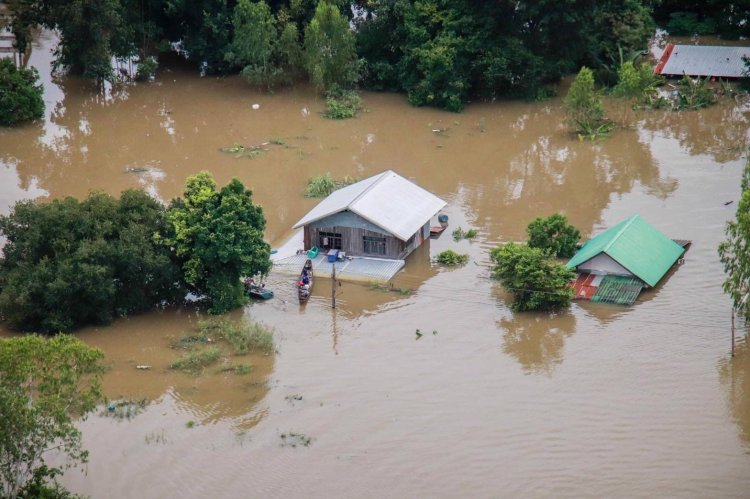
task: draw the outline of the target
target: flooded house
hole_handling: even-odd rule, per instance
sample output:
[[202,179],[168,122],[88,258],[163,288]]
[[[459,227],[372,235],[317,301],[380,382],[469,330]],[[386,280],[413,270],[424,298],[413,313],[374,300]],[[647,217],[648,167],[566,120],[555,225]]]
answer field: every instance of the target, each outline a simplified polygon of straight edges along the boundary
[[634,215],[593,238],[583,245],[567,264],[568,269],[573,269],[579,274],[574,282],[575,298],[589,300],[595,302],[632,305],[642,289],[656,286],[673,265],[681,258],[689,242],[672,240],[648,223],[638,215]]
[[[335,191],[324,199],[292,227],[302,231],[302,249],[292,256],[283,256],[274,260],[274,269],[289,273],[298,272],[307,258],[311,258],[316,276],[331,277],[335,269],[336,277],[344,280],[375,281],[388,281],[405,266],[407,256],[422,245],[430,236],[431,221],[447,203],[423,188],[392,171],[388,170]],[[317,251],[307,251],[317,247]]]
[[430,237],[430,221],[447,203],[420,186],[389,170],[335,191],[322,201],[295,224],[294,228],[304,228],[303,242],[306,249],[316,246],[322,250],[338,250],[349,256],[363,256],[390,259],[404,259]]
[[717,46],[683,45],[669,43],[665,49],[655,68],[654,73],[666,76],[673,76],[680,77],[684,75],[696,77],[739,78],[748,77],[745,62],[746,58],[750,57],[750,47],[736,46]]

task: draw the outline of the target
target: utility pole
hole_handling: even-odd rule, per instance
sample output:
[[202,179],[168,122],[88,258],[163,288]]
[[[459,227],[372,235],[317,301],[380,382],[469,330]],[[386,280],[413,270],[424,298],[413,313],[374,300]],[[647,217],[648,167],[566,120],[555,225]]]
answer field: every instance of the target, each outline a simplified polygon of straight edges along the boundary
[[336,309],[336,273],[335,262],[332,266],[332,308]]

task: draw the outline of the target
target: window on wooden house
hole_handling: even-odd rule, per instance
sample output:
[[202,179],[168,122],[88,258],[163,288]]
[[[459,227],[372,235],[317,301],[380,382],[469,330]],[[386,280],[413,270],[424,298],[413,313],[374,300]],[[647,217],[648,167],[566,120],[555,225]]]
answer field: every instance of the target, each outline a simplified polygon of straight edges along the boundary
[[386,255],[386,238],[377,236],[363,236],[363,249],[364,253],[382,255]]

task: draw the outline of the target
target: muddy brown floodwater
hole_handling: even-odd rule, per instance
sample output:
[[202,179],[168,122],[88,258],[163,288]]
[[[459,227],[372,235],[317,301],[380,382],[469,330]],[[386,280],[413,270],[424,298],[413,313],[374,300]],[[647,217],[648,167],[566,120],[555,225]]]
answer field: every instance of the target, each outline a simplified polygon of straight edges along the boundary
[[[323,173],[364,177],[391,168],[447,200],[451,227],[478,228],[478,240],[454,243],[448,233],[414,253],[393,286],[413,290],[406,295],[343,282],[335,310],[331,309],[324,280],[305,308],[296,304],[288,276],[271,275],[274,300],[249,305],[233,317],[249,316],[276,328],[277,354],[250,358],[256,369],[247,376],[208,373],[195,378],[168,370],[177,353],[169,347],[170,340],[193,332],[200,317],[195,310],[170,310],[142,315],[77,333],[83,340],[104,350],[112,368],[104,380],[108,397],[147,397],[152,403],[129,422],[93,415],[80,424],[91,459],[84,473],[69,471],[62,480],[71,490],[98,498],[231,497],[748,497],[750,493],[750,350],[742,344],[735,359],[729,358],[730,302],[720,289],[724,274],[715,250],[736,207],[750,116],[748,102],[732,98],[702,112],[635,112],[609,101],[610,114],[627,125],[602,142],[580,142],[564,131],[560,98],[540,103],[504,102],[471,105],[461,115],[410,107],[400,95],[363,93],[367,112],[357,119],[339,122],[322,119],[323,102],[310,88],[298,87],[267,94],[254,91],[239,78],[203,78],[177,63],[167,64],[153,84],[108,88],[103,94],[76,78],[49,81],[50,35],[42,32],[31,58],[44,78],[47,113],[43,122],[0,132],[0,210],[6,213],[17,199],[84,196],[93,188],[117,194],[124,188],[142,187],[165,201],[180,194],[186,177],[206,168],[223,184],[235,175],[252,189],[268,218],[267,238],[276,247],[290,235],[290,227],[317,202],[302,196],[308,177]],[[487,252],[499,242],[522,240],[529,220],[561,211],[588,237],[637,212],[671,237],[693,240],[684,264],[630,308],[578,303],[559,315],[512,313],[506,295],[489,277]],[[469,264],[455,270],[440,269],[429,259],[447,247],[471,254]],[[218,151],[233,144],[262,144],[270,141],[257,158],[238,157]],[[310,436],[310,447],[281,445],[290,431]]]

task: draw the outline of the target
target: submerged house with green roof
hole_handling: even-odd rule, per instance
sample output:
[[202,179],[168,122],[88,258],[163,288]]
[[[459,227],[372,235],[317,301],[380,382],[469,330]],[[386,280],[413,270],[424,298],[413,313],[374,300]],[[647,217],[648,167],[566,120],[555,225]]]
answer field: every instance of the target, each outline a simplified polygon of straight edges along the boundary
[[642,289],[655,286],[684,253],[689,241],[674,241],[649,224],[638,215],[634,215],[585,243],[567,264],[567,268],[576,270],[578,276],[574,284],[576,299],[588,299],[594,302],[614,303],[624,305],[632,305]]

